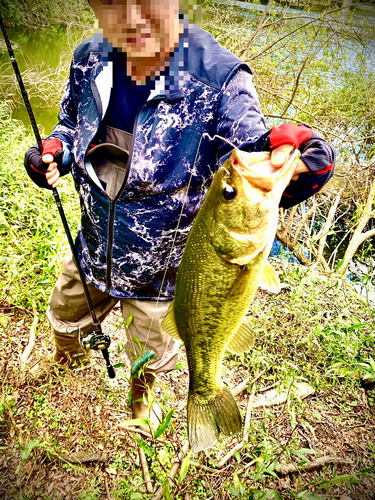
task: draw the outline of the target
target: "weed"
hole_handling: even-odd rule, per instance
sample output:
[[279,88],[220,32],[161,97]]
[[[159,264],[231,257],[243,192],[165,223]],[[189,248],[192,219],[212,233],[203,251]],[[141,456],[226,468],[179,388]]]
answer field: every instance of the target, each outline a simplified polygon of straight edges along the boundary
[[93,478],[87,488],[87,491],[84,492],[79,495],[78,500],[97,500],[99,499],[101,495],[101,491],[99,487],[98,488],[97,479]]
[[46,443],[42,443],[41,439],[38,438],[28,443],[24,446],[23,445],[19,445],[19,449],[21,450],[21,460],[26,461],[27,461],[34,450],[37,449],[44,448]]
[[11,408],[15,405],[15,401],[13,396],[8,394],[3,397],[0,401],[0,423],[4,422],[5,417],[5,411]]

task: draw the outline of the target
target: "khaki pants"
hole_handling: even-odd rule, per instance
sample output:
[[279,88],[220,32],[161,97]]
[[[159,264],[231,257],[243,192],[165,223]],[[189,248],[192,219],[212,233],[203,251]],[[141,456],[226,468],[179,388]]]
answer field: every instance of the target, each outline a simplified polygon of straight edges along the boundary
[[[92,322],[78,271],[72,259],[71,251],[68,251],[63,260],[62,272],[50,297],[47,312],[47,317],[53,329],[57,352],[74,354],[82,351],[78,342],[77,332],[68,333],[66,328],[79,327],[84,336],[92,332]],[[158,373],[174,369],[176,365],[178,356],[179,342],[162,331],[160,324],[167,312],[170,302],[163,302],[159,303],[129,299],[121,299],[120,303],[123,317],[128,318],[133,312],[133,319],[129,327],[126,331],[127,339],[126,347],[133,352],[125,350],[131,362],[142,353],[133,338],[137,336],[144,351],[152,349],[156,354],[147,367],[147,372]],[[120,300],[100,291],[88,282],[88,287],[98,320],[102,321]]]

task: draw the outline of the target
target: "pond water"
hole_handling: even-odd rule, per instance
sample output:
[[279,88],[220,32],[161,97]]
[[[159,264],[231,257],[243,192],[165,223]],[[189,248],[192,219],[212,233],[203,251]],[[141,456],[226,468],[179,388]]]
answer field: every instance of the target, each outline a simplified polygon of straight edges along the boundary
[[[370,37],[364,41],[366,46],[362,47],[361,51],[365,59],[365,71],[373,74],[375,66],[375,5],[364,5],[360,4],[351,14],[359,26],[363,25],[365,20],[369,27]],[[290,15],[294,17],[300,13],[304,15],[304,22],[309,22],[309,19],[317,19],[321,16],[322,12],[327,10],[327,5],[318,1],[314,4],[316,11],[312,12],[301,11],[298,6],[298,1],[296,0],[294,6],[286,7],[281,3],[274,2],[274,7],[271,8],[269,12],[274,14],[276,20],[282,12],[282,16]],[[264,0],[257,4],[240,0],[215,0],[220,4],[232,4],[241,14],[245,18],[259,17],[261,12],[265,10],[268,2]],[[345,47],[348,52],[344,58],[342,53],[336,54],[340,59],[341,66],[343,71],[358,71],[358,53],[359,45],[356,41],[345,40]],[[339,31],[346,18],[342,12],[341,14],[334,14],[329,17],[331,26],[335,27]],[[326,57],[323,48],[315,57],[322,58]],[[333,42],[331,48],[333,52],[337,51],[337,45]],[[334,81],[335,75],[331,74],[332,81]]]
[[[64,55],[67,61],[70,59],[78,42],[82,37],[84,33],[84,29],[75,29],[67,32],[66,28],[55,28],[52,32],[29,30],[9,30],[8,35],[14,47],[13,48],[18,65],[22,74],[27,70],[38,66],[41,71],[50,68],[52,73],[59,65],[61,56]],[[58,120],[59,106],[55,103],[51,106],[45,103],[43,100],[30,96],[30,100],[37,123],[42,127],[42,136],[47,135],[51,133]],[[29,130],[30,127],[30,121],[23,103],[16,103],[12,113],[12,117],[22,121]],[[12,68],[7,51],[0,54],[0,67],[8,69]],[[19,95],[17,101],[23,100]],[[68,72],[63,76],[68,77]],[[0,87],[2,84],[0,77]],[[39,82],[35,82],[37,86]]]
[[[9,30],[8,36],[15,44],[14,51],[21,73],[38,65],[42,71],[50,67],[52,71],[59,66],[62,53],[66,61],[69,61],[77,44],[89,34],[89,30],[76,28],[68,32],[65,28],[54,27],[53,31],[43,32],[38,32],[34,30]],[[48,135],[52,130],[58,119],[57,117],[59,109],[57,103],[50,105],[37,98],[30,97],[31,102],[37,123],[42,127],[42,135]],[[361,16],[371,22],[374,27],[374,39],[370,41],[366,55],[366,68],[373,73],[375,66],[375,6],[364,6]],[[259,11],[264,10],[268,1],[264,0],[259,4],[235,0],[229,2],[238,7],[245,17],[259,15]],[[30,122],[20,95],[14,105],[12,117],[21,120],[30,130]],[[345,65],[350,67],[343,68],[355,71],[358,70],[357,61],[357,51],[353,49],[352,56],[346,59]],[[0,53],[0,68],[10,69],[9,57],[6,52]],[[283,9],[283,13],[288,12],[296,14],[297,8]],[[271,10],[277,13],[281,7],[277,6]],[[219,0],[219,3],[228,3],[228,0]],[[332,75],[333,80],[338,75]],[[0,86],[3,84],[0,78]],[[67,71],[65,77],[68,77]]]

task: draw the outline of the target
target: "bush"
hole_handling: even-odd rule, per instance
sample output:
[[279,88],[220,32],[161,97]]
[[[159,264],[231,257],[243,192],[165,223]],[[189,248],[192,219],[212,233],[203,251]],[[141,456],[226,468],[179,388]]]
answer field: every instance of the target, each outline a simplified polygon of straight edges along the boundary
[[34,27],[39,29],[48,27],[52,24],[67,25],[71,25],[92,24],[94,18],[93,13],[86,0],[55,0],[53,3],[48,0],[40,0],[36,3],[31,0],[3,0],[0,5],[0,12],[5,22],[8,27]]

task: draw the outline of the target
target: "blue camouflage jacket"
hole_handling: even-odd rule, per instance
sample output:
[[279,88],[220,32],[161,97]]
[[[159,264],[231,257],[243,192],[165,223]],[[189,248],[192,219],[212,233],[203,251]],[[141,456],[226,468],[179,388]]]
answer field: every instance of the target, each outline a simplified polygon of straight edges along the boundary
[[[160,295],[160,301],[173,299],[175,277],[187,237],[195,216],[201,206],[208,187],[218,167],[219,159],[232,149],[225,141],[202,138],[202,134],[220,135],[239,147],[245,144],[247,150],[267,148],[267,132],[250,70],[242,61],[222,47],[210,34],[195,26],[188,29],[171,59],[168,74],[156,82],[156,87],[138,113],[133,131],[132,144],[125,182],[115,199],[111,201],[103,190],[93,179],[85,164],[85,156],[90,144],[97,133],[109,103],[112,78],[112,67],[109,55],[111,48],[98,34],[79,45],[74,54],[70,76],[62,100],[58,123],[50,137],[58,137],[64,144],[64,163],[71,170],[81,201],[82,218],[76,241],[79,258],[87,280],[99,289],[115,297],[154,300]],[[311,195],[311,184],[318,182],[301,174],[300,181],[291,184],[289,197],[296,195],[293,205]],[[312,176],[320,167],[310,164],[307,151],[304,159],[310,168]],[[319,177],[319,188],[329,179],[326,174]],[[164,273],[167,267],[164,283],[160,291]],[[285,198],[286,205],[290,204],[290,198]],[[317,135],[314,140],[324,141]],[[168,261],[174,239],[173,250]]]

